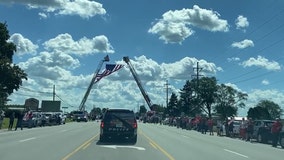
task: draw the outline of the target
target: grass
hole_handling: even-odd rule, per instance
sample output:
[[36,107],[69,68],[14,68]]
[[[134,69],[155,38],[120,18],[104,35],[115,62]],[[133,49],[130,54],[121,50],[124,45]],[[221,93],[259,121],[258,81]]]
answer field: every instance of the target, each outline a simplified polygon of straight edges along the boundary
[[[4,118],[4,119],[2,123],[2,129],[7,129],[9,125],[9,118]],[[13,126],[13,128],[15,128],[17,123],[17,118],[15,118]]]

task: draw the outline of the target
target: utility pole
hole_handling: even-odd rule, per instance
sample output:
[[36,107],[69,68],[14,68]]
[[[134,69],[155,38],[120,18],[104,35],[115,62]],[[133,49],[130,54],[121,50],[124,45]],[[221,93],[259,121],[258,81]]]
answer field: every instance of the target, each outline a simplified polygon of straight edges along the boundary
[[[198,100],[199,100],[199,77],[204,75],[200,75],[200,71],[204,68],[200,68],[199,66],[199,62],[197,62],[197,67],[194,67],[193,70],[195,71],[196,69],[196,75],[192,75],[192,77],[196,77],[197,79],[197,88],[196,86],[197,90],[195,92],[196,95]],[[197,106],[200,107],[200,103],[199,102]]]
[[193,70],[195,71],[196,69],[196,75],[192,75],[192,76],[197,78],[197,88],[199,88],[199,77],[204,75],[200,75],[200,71],[204,68],[200,68],[199,66],[199,62],[197,62],[197,67],[194,67]]
[[166,86],[166,108],[168,108],[168,96],[169,84],[167,79],[165,86]]
[[55,101],[55,85],[53,85],[53,101]]

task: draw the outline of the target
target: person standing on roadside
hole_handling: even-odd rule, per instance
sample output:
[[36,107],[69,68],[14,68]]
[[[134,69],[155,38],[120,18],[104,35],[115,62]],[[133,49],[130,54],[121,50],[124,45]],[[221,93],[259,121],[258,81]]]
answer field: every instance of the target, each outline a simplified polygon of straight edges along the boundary
[[247,126],[245,119],[246,118],[242,118],[242,120],[240,124],[240,136],[242,140],[245,140],[246,134],[246,127],[247,129],[246,124]]
[[15,112],[12,112],[12,115],[11,113],[9,123],[8,130],[12,130],[14,123],[15,116]]
[[20,110],[20,114],[19,112],[17,122],[15,129],[15,132],[19,126],[21,129],[22,130],[23,130],[22,123],[24,115],[22,110],[21,112]]
[[209,118],[207,122],[209,133],[209,135],[214,135],[213,131],[213,127],[214,123],[212,119],[213,118]]
[[272,137],[272,145],[273,147],[277,147],[277,145],[279,138],[280,132],[282,128],[282,125],[279,118],[277,118],[275,122],[273,124],[271,129]]
[[249,119],[246,126],[247,127],[246,130],[246,141],[251,141],[251,140],[253,133],[254,128],[252,119],[250,117]]
[[5,115],[4,111],[2,110],[0,110],[0,129],[2,129],[2,125]]

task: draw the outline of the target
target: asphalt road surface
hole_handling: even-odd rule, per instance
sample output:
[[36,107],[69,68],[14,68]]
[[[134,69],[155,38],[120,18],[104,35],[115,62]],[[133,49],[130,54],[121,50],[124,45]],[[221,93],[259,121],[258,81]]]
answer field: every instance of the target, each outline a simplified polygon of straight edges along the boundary
[[99,122],[75,122],[63,125],[47,127],[27,129],[14,131],[0,131],[0,160],[135,160],[214,160],[283,160],[284,156],[284,149],[271,147],[271,145],[256,143],[252,143],[226,137],[220,137],[216,136],[204,135],[195,131],[191,131],[179,129],[172,127],[160,125],[138,123],[138,142],[134,145],[119,141],[104,143],[99,143]]

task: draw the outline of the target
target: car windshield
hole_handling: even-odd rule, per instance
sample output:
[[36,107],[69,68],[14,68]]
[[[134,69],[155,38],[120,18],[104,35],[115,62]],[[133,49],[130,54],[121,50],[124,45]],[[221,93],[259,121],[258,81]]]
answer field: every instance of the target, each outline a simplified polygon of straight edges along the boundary
[[[284,140],[282,132],[284,123],[284,0],[0,0],[0,160],[30,159],[51,160],[174,160],[243,160],[259,160],[263,159],[276,160],[283,156]],[[279,118],[282,126],[278,123],[272,124]]]

